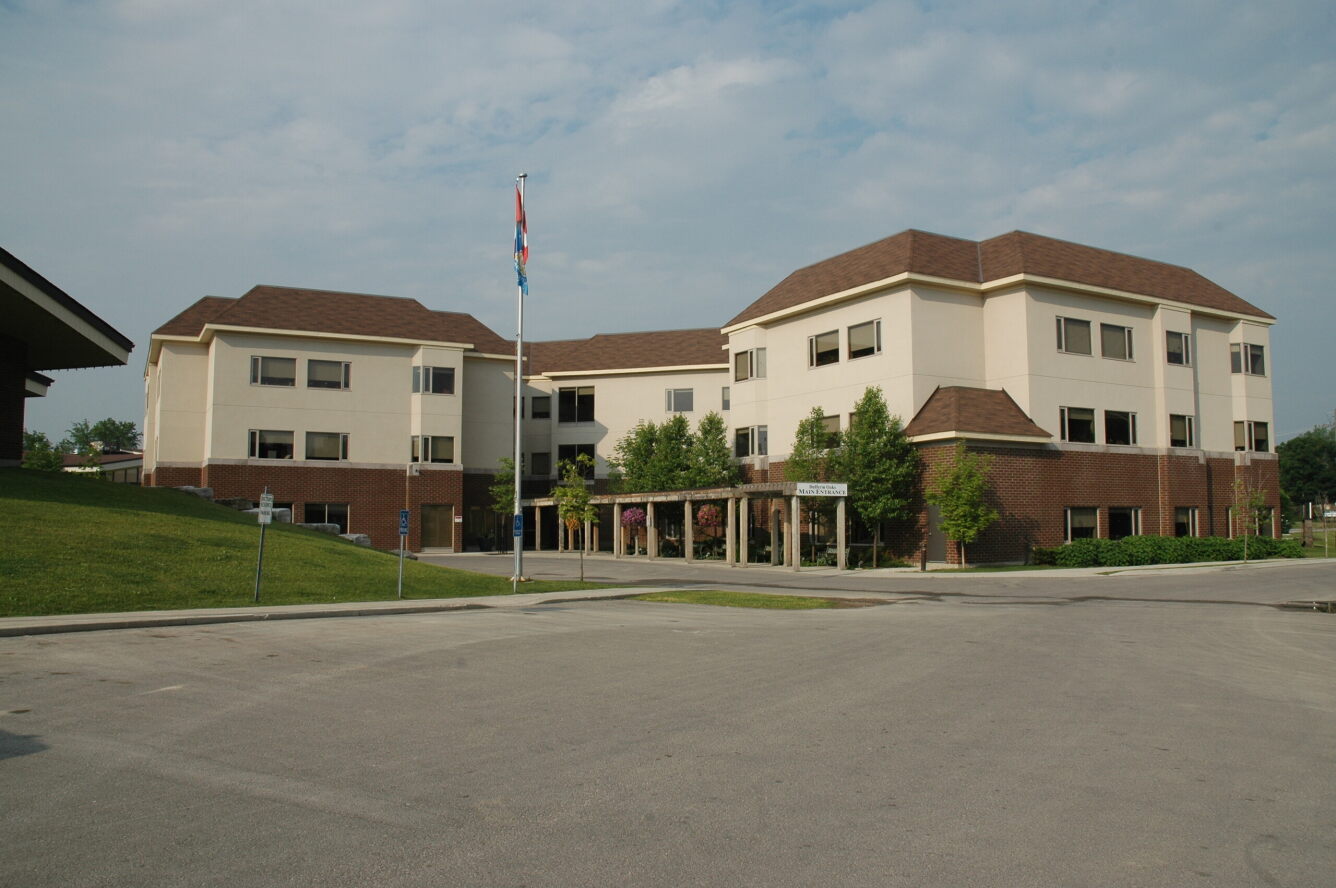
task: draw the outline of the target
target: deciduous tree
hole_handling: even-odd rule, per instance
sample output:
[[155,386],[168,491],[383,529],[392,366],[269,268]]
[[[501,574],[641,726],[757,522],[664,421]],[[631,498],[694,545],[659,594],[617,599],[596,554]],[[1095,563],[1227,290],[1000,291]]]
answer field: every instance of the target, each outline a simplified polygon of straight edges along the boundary
[[863,521],[874,530],[873,567],[877,565],[882,521],[911,518],[918,483],[920,460],[916,450],[906,437],[899,417],[890,414],[880,388],[873,386],[867,388],[855,406],[850,427],[843,435],[832,466],[834,476],[849,484],[849,504]]
[[971,453],[961,441],[956,446],[952,465],[927,493],[927,500],[940,508],[941,528],[948,539],[955,540],[960,546],[962,567],[966,562],[966,545],[973,542],[984,529],[998,519],[999,513],[987,503],[988,477],[993,457],[986,454]]

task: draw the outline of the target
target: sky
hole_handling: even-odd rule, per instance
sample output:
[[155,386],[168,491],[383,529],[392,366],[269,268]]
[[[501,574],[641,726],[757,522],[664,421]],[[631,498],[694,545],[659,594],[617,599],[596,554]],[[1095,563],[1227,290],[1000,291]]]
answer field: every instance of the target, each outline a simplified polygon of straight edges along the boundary
[[392,0],[365,3],[228,0],[0,0],[0,244],[136,342],[128,367],[56,372],[49,397],[27,400],[27,426],[59,439],[76,419],[143,418],[143,371],[151,331],[204,295],[238,297],[258,283],[414,297],[432,309],[468,311],[509,339],[515,335],[515,291],[511,257],[514,176],[526,171],[531,246],[525,337],[550,340],[610,332],[721,325],[793,270],[911,227],[976,240],[1018,229],[1188,266],[1277,317],[1271,356],[1278,441],[1332,420],[1331,353],[1336,316],[1336,3],[1319,2],[708,2],[565,0],[561,3]]

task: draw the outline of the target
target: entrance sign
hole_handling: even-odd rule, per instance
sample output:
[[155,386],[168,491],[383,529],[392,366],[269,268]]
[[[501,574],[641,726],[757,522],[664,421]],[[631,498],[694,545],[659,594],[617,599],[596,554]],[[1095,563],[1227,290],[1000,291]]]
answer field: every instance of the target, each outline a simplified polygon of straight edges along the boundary
[[795,495],[802,497],[840,497],[848,495],[847,483],[813,482],[798,482],[796,486]]

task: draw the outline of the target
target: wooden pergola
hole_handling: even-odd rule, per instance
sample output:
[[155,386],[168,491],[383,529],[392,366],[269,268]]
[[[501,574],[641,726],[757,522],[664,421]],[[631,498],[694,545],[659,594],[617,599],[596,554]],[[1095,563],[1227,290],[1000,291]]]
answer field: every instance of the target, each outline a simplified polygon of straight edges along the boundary
[[[787,515],[781,519],[781,509],[771,510],[771,564],[787,566],[796,572],[801,566],[800,542],[801,538],[799,482],[758,482],[735,487],[647,493],[595,495],[591,497],[592,504],[612,507],[614,528],[613,557],[625,557],[625,542],[621,530],[622,513],[625,506],[643,506],[646,512],[647,556],[651,561],[660,558],[655,505],[682,503],[684,511],[683,553],[688,563],[695,562],[693,505],[698,502],[725,501],[724,562],[731,567],[747,567],[750,523],[747,519],[752,499],[782,500],[787,506]],[[842,571],[846,566],[846,495],[833,495],[836,500],[837,565]],[[524,500],[521,505],[534,508],[534,527],[540,527],[543,508],[556,508],[557,502],[552,496]],[[593,553],[598,547],[598,527],[587,522],[582,536],[584,551]],[[558,520],[558,551],[572,551],[575,547],[568,530]],[[541,551],[541,533],[535,533],[535,551]],[[774,539],[782,539],[782,546],[774,546]]]

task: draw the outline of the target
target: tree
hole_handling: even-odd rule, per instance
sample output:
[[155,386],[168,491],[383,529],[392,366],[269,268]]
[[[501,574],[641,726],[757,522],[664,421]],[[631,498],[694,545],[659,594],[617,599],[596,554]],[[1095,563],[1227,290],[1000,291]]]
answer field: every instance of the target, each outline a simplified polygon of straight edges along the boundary
[[[826,480],[829,468],[828,434],[825,429],[823,410],[819,407],[813,407],[809,415],[798,423],[790,455],[784,464],[785,480],[796,482],[812,482]],[[815,524],[813,519],[815,515],[824,513],[830,502],[827,498],[808,498],[801,499],[802,507],[806,509],[809,517],[809,527]],[[811,558],[815,562],[816,533],[809,534],[811,545]]]
[[[513,516],[514,512],[515,475],[513,457],[503,457],[499,461],[493,482],[488,489],[492,499],[492,508],[497,516]],[[507,551],[508,547],[505,541],[510,535],[503,531],[498,535],[497,546],[500,551]],[[535,534],[539,529],[535,528]]]
[[925,498],[938,507],[941,515],[941,529],[948,538],[956,541],[960,546],[962,567],[966,565],[965,546],[973,542],[984,529],[998,519],[999,513],[987,503],[988,477],[992,462],[991,455],[971,453],[962,441],[956,445],[952,467],[934,485]]
[[140,435],[134,421],[117,421],[111,418],[107,418],[90,425],[86,419],[78,421],[68,430],[66,442],[70,452],[85,454],[92,452],[95,447],[102,452],[119,452],[137,450],[140,446]]
[[1244,563],[1248,563],[1248,538],[1257,533],[1257,523],[1266,503],[1266,492],[1262,487],[1241,477],[1236,477],[1233,484],[1234,505],[1233,510],[1237,526],[1242,536],[1243,558]]
[[691,443],[689,456],[690,474],[688,487],[698,489],[729,487],[736,485],[740,479],[740,470],[735,462],[727,440],[727,424],[718,412],[710,411],[700,421]]
[[614,455],[607,461],[615,474],[615,487],[622,492],[644,492],[656,489],[651,484],[651,464],[657,444],[659,429],[655,423],[642,421],[618,441],[614,449]]
[[920,463],[919,454],[904,434],[900,419],[890,414],[880,388],[872,386],[867,388],[855,406],[850,428],[841,436],[841,446],[831,464],[832,474],[849,484],[849,503],[862,520],[874,529],[873,564],[876,568],[882,521],[904,519],[912,516]]
[[27,469],[58,472],[63,469],[63,453],[49,441],[46,435],[40,432],[30,432],[24,431],[24,453],[22,467]]
[[693,438],[689,422],[683,414],[677,413],[659,426],[656,443],[649,464],[649,490],[681,490],[691,487],[692,476],[690,454]]
[[[553,497],[557,505],[559,519],[571,532],[572,536],[587,523],[598,523],[598,509],[592,502],[585,476],[593,468],[594,462],[587,454],[579,454],[574,461],[562,460],[559,466],[560,482],[553,490]],[[580,579],[582,583],[585,577],[583,559],[585,541],[582,534],[580,549]]]
[[1326,502],[1336,491],[1336,430],[1329,426],[1319,426],[1276,446],[1281,486],[1293,503]]

